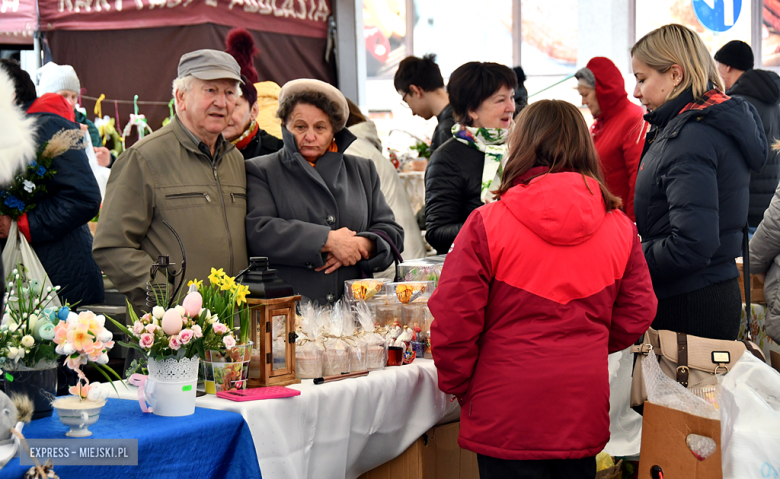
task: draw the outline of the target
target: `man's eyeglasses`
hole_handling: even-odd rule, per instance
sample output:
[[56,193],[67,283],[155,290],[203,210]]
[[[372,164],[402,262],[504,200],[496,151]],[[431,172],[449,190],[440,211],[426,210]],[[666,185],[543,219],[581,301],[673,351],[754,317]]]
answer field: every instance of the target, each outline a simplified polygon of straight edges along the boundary
[[409,94],[409,92],[404,92],[406,93],[403,93],[401,102],[402,106],[407,107],[405,108],[410,108],[410,107],[406,101],[406,98]]

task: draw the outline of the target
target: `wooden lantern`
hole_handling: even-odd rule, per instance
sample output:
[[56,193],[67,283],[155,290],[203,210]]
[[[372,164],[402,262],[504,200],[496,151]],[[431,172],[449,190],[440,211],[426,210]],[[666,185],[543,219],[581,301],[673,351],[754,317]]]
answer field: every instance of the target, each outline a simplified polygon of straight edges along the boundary
[[[300,295],[269,299],[247,298],[247,303],[250,309],[250,338],[259,352],[260,366],[260,378],[249,378],[248,387],[281,386],[300,383],[300,379],[296,379],[295,350],[296,335],[295,331],[296,313],[296,302],[300,300]],[[284,355],[274,356],[273,343],[280,337],[284,344]]]

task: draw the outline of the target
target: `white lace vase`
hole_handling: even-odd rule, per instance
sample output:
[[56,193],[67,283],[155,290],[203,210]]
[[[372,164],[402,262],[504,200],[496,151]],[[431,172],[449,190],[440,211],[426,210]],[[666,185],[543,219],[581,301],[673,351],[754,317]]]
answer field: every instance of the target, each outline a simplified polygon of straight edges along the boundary
[[185,358],[178,360],[171,358],[160,361],[150,358],[148,362],[149,377],[144,386],[144,395],[154,414],[162,416],[185,416],[194,414],[198,375],[199,359],[197,356],[190,359]]
[[148,364],[149,377],[154,379],[158,382],[169,383],[174,382],[189,381],[193,379],[197,380],[199,364],[199,357],[196,356],[190,359],[186,358],[179,359],[169,358],[159,361],[149,357]]

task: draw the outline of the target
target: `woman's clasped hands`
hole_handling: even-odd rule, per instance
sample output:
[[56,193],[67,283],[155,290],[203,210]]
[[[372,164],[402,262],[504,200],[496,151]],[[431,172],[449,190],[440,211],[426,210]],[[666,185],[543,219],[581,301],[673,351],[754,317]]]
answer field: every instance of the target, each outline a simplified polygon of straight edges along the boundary
[[375,246],[373,241],[365,237],[357,236],[357,233],[345,227],[337,230],[330,231],[326,242],[321,251],[328,254],[327,259],[324,265],[315,270],[319,272],[324,270],[325,274],[329,274],[344,266],[351,266],[363,259],[368,259],[374,254]]

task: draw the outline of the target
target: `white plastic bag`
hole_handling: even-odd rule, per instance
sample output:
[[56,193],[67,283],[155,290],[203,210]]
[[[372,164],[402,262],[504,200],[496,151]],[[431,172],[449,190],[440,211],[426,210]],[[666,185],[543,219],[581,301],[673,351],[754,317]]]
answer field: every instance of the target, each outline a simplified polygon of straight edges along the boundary
[[759,479],[780,477],[780,374],[751,354],[743,354],[732,369],[726,376],[721,385],[721,439],[723,474],[724,479]]
[[612,456],[633,456],[639,454],[640,450],[642,425],[642,417],[630,407],[630,392],[632,379],[633,355],[629,348],[609,355],[608,360],[610,392],[610,440],[604,450]]
[[676,381],[667,376],[662,370],[654,351],[652,349],[642,363],[643,371],[649,402],[698,416],[716,420],[720,419],[720,411],[704,399],[695,395]]
[[89,163],[91,169],[99,187],[102,199],[104,199],[107,185],[111,170],[108,168],[99,165],[89,133],[85,131],[85,150]]
[[[7,241],[2,253],[2,259],[4,271],[6,277],[16,268],[19,263],[23,264],[29,272],[29,277],[40,281],[44,289],[52,287],[52,299],[48,306],[60,308],[61,304],[59,299],[53,288],[51,281],[33,249],[29,244],[23,234],[19,233],[17,222],[13,221],[10,227]],[[4,282],[7,278],[2,278]]]

